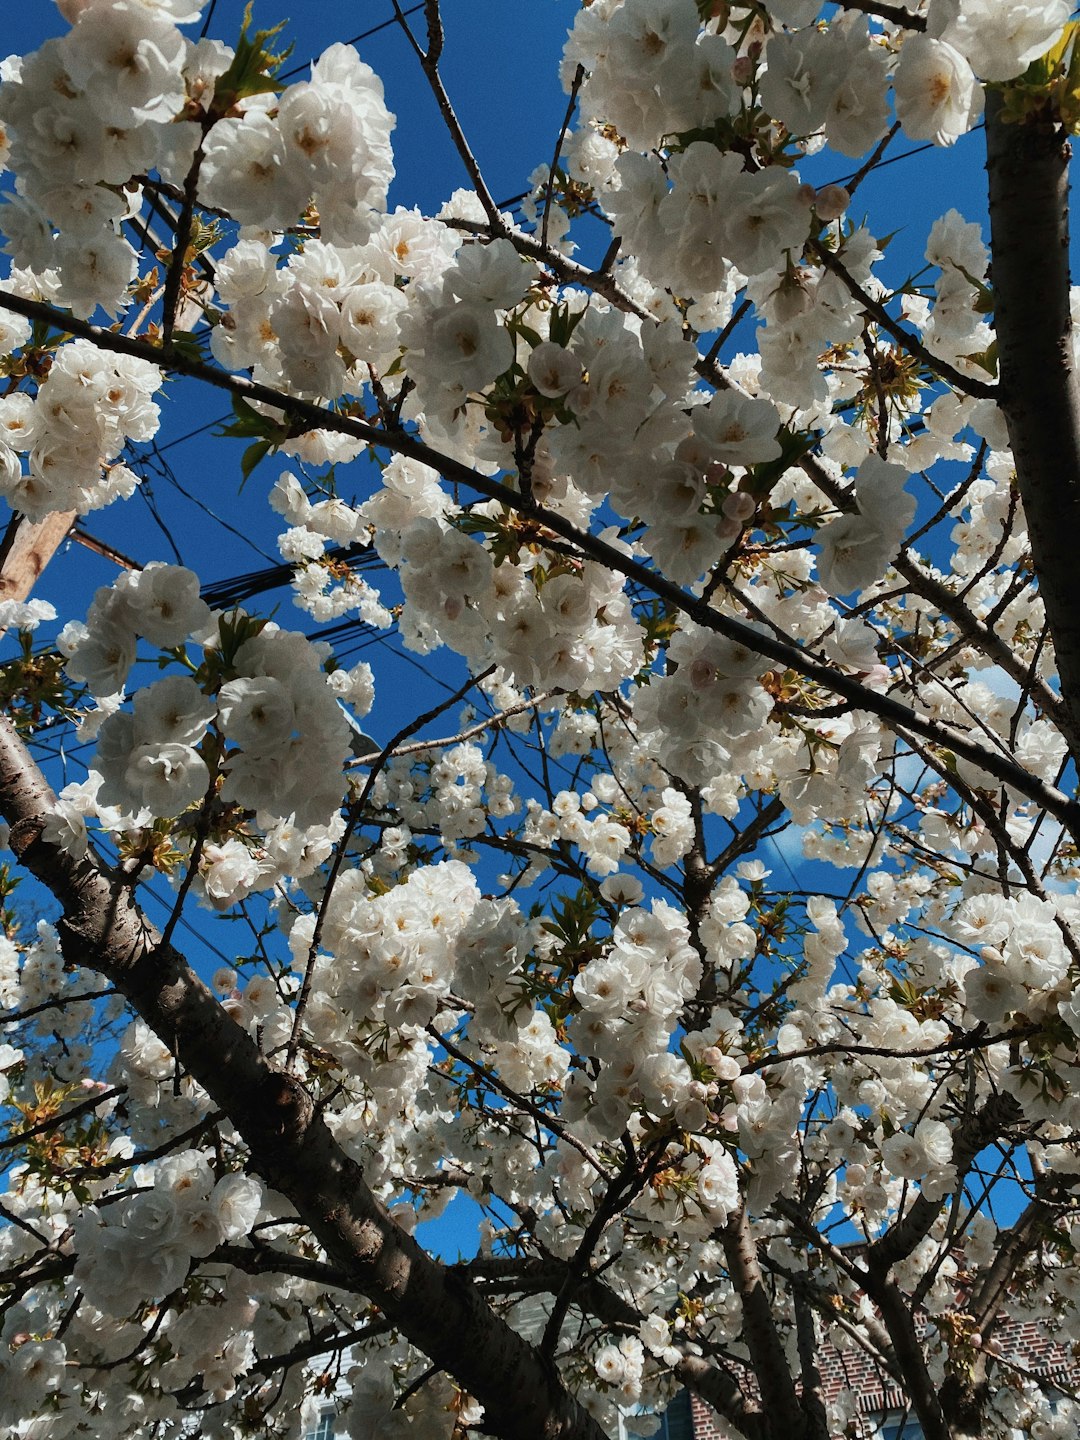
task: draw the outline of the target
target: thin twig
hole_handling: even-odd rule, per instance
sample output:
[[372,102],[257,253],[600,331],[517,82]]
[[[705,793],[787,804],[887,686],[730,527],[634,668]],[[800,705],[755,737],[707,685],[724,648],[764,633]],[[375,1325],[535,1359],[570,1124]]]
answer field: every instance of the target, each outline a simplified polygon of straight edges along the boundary
[[0,1150],[14,1148],[40,1134],[52,1132],[71,1121],[92,1112],[102,1104],[118,1097],[124,1093],[122,1088],[114,1088],[94,1095],[65,1111],[45,1119],[32,1126],[0,1140]]
[[869,173],[878,167],[886,150],[893,139],[900,132],[901,126],[899,120],[893,124],[861,166],[848,178],[844,186],[850,197],[857,190]]
[[982,398],[997,399],[999,394],[997,386],[963,374],[948,362],[932,354],[915,335],[893,319],[884,306],[870,296],[850,274],[836,255],[812,239],[808,244],[809,249],[820,264],[837,277],[849,292],[862,306],[865,312],[908,353],[919,360],[929,369],[962,393]]
[[204,156],[204,144],[212,122],[207,121],[184,182],[182,206],[176,223],[173,252],[167,272],[162,305],[162,334],[165,345],[171,344],[178,311],[182,281],[187,265],[187,251],[193,224],[199,176]]
[[576,69],[571,86],[568,104],[559,132],[545,187],[541,229],[540,234],[541,244],[546,248],[548,244],[548,232],[555,177],[565,140],[577,103],[579,93],[586,74],[584,66],[579,63]]
[[492,225],[501,234],[506,230],[499,209],[487,186],[439,73],[438,64],[443,49],[444,35],[438,0],[423,0],[428,36],[428,47],[426,53],[416,40],[408,24],[399,0],[392,0],[395,16],[414,50],[431,89],[455,149],[464,166],[482,206]]
[[[393,747],[388,753],[388,759],[439,749],[458,744],[490,730],[501,728],[508,719],[518,714],[540,707],[551,699],[566,692],[553,688],[523,700],[450,736]],[[370,756],[360,756],[349,762],[349,766],[366,765],[374,757]]]
[[447,1036],[428,1024],[427,1031],[443,1050],[467,1067],[493,1089],[534,1118],[545,1128],[576,1150],[597,1172],[599,1176],[610,1176],[610,1169],[592,1148],[580,1141],[554,1116],[515,1091],[488,1067],[473,1059]]

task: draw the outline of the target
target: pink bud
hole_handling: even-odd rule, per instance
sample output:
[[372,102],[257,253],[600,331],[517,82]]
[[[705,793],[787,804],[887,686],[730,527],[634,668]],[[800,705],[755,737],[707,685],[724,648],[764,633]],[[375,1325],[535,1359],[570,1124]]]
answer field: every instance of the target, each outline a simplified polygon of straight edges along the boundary
[[826,223],[838,219],[846,210],[850,202],[850,194],[840,185],[832,184],[824,187],[817,192],[814,203],[819,218]]
[[755,512],[757,507],[754,498],[746,492],[740,490],[729,493],[722,502],[722,508],[724,515],[734,522],[742,522],[750,518]]

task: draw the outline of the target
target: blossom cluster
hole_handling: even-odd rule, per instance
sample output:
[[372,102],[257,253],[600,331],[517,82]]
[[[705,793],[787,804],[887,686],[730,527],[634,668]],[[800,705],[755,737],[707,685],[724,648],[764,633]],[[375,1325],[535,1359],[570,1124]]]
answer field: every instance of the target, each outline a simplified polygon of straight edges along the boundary
[[139,198],[123,189],[133,177],[155,171],[182,187],[193,173],[202,204],[225,209],[240,223],[266,228],[287,227],[313,206],[328,238],[342,245],[363,244],[384,205],[393,167],[389,138],[394,121],[385,107],[381,82],[350,46],[334,44],[313,64],[311,76],[276,95],[216,93],[229,74],[236,55],[219,41],[188,39],[177,26],[198,20],[201,5],[170,7],[135,0],[97,0],[73,7],[73,28],[23,60],[7,61],[0,118],[8,139],[8,161],[19,177],[18,192],[6,205],[4,232],[17,265],[58,276],[57,298],[86,315],[99,305],[118,311],[137,270],[137,253],[120,230]]
[[[160,412],[152,397],[162,387],[163,375],[155,365],[138,358],[104,354],[90,342],[79,340],[60,346],[35,396],[19,390],[0,399],[0,492],[14,510],[35,521],[54,511],[73,511],[81,515],[132,495],[139,477],[118,458],[128,443],[150,441],[158,431]],[[30,325],[14,317],[7,340],[13,349],[30,341]]]
[[[258,816],[282,862],[297,861],[309,840],[302,832],[334,823],[343,795],[342,767],[349,750],[349,725],[339,702],[342,694],[369,702],[370,672],[344,673],[336,684],[323,672],[324,655],[302,635],[234,614],[214,613],[200,597],[196,575],[183,567],[153,563],[98,591],[85,623],[69,622],[60,638],[70,676],[85,683],[101,703],[93,721],[98,743],[93,767],[100,780],[92,805],[146,825],[153,817],[176,816],[213,798]],[[226,837],[205,856],[208,890],[219,899],[272,882],[280,866],[242,855],[238,842]],[[135,660],[138,638],[185,659],[190,638],[203,648],[204,662],[190,674],[171,675],[138,689],[131,710],[118,708]],[[223,876],[244,858],[240,875],[227,883]],[[296,827],[300,840],[289,839],[288,827]]]
[[191,1150],[132,1176],[137,1189],[125,1203],[102,1211],[90,1205],[81,1212],[74,1226],[78,1256],[76,1280],[91,1305],[105,1316],[124,1316],[145,1299],[161,1299],[182,1285],[192,1259],[206,1257],[220,1244],[247,1236],[260,1211],[264,1189],[254,1178],[234,1172],[216,1180],[206,1155]]
[[279,96],[253,96],[244,104],[242,114],[219,119],[204,142],[199,194],[206,205],[226,209],[239,223],[266,229],[282,229],[313,204],[324,238],[338,246],[364,245],[377,215],[385,209],[386,191],[394,173],[389,137],[395,121],[385,107],[381,81],[350,45],[334,44],[312,65],[310,78],[285,88]]

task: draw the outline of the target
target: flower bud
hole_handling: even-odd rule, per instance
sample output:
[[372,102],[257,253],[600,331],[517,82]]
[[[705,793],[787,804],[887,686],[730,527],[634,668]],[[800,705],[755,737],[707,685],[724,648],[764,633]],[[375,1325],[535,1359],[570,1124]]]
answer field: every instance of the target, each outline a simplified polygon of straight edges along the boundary
[[851,198],[849,193],[842,185],[830,184],[817,191],[814,203],[818,218],[827,223],[839,218],[847,210]]
[[754,497],[742,490],[736,490],[725,496],[721,507],[724,514],[729,520],[740,524],[753,516],[757,507]]

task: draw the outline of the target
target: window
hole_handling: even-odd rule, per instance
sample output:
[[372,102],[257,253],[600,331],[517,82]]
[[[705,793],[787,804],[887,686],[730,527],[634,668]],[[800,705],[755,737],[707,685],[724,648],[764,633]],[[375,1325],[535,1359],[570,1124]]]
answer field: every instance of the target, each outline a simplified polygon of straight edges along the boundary
[[662,1415],[660,1427],[652,1440],[692,1440],[694,1435],[691,1412],[690,1396],[688,1391],[682,1390],[670,1403]]
[[923,1440],[923,1431],[917,1418],[909,1412],[894,1411],[881,1418],[874,1440]]
[[335,1413],[331,1408],[322,1412],[315,1427],[305,1433],[304,1440],[334,1440],[335,1433],[334,1426]]
[[[648,1440],[694,1440],[694,1432],[689,1391],[682,1390],[672,1400],[664,1411],[658,1415],[659,1425]],[[634,1416],[649,1413],[639,1408],[632,1413],[621,1414],[619,1418],[619,1440],[639,1440],[632,1428]]]

